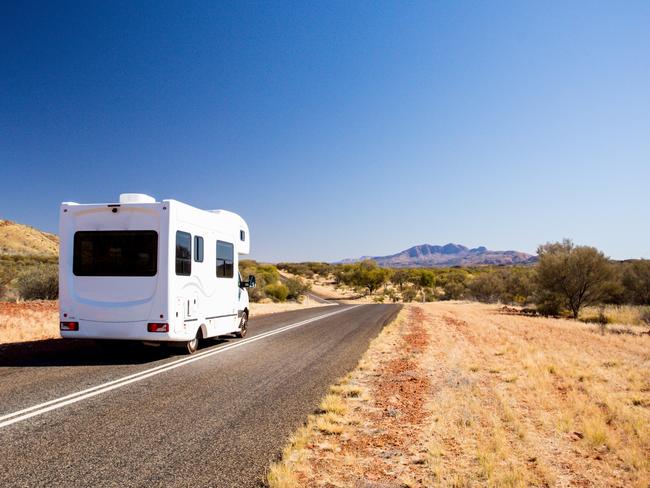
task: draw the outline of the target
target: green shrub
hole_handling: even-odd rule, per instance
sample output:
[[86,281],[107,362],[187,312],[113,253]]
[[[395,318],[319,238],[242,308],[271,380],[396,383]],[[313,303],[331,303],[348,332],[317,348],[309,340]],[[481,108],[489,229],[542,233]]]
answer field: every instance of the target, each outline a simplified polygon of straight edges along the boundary
[[287,286],[278,283],[276,284],[270,284],[265,286],[263,290],[266,296],[276,302],[285,302],[289,294],[289,290]]
[[498,301],[505,290],[503,278],[501,275],[493,271],[486,271],[475,277],[469,284],[469,294],[475,299],[482,302],[491,303]]
[[559,316],[563,308],[562,303],[562,298],[556,294],[544,292],[538,292],[535,302],[536,302],[536,311],[540,314],[546,316]]
[[48,265],[40,265],[30,269],[19,276],[16,281],[16,287],[21,298],[26,300],[47,299],[56,299],[58,296],[58,270],[56,266]]
[[417,294],[417,293],[414,287],[408,287],[407,289],[406,287],[402,293],[402,298],[404,302],[411,302],[416,298]]
[[240,273],[245,281],[250,274],[256,277],[256,288],[248,288],[249,298],[251,302],[257,302],[266,297],[265,291],[266,285],[277,284],[280,278],[279,272],[274,265],[262,264],[252,260],[242,260],[239,264],[239,269]]
[[394,289],[389,289],[386,294],[389,299],[394,303],[399,301],[399,298],[397,294]]
[[572,241],[566,239],[561,242],[546,244],[538,247],[539,262],[537,266],[536,281],[538,290],[554,295],[561,299],[564,307],[570,310],[574,319],[578,318],[581,308],[587,305],[601,303],[611,294],[612,282],[615,278],[611,262],[605,256],[602,252],[593,247],[574,245]]
[[284,283],[288,290],[288,294],[287,298],[293,300],[299,300],[301,296],[308,292],[311,288],[310,284],[299,278],[293,278],[287,279]]
[[625,298],[628,303],[632,303],[640,305],[650,305],[650,260],[643,259],[624,264],[622,284],[624,288]]
[[424,300],[427,302],[432,302],[436,300],[436,298],[435,293],[433,288],[424,288],[423,291],[424,296]]
[[9,288],[9,284],[13,278],[13,277],[8,270],[4,268],[0,268],[0,300],[4,297]]

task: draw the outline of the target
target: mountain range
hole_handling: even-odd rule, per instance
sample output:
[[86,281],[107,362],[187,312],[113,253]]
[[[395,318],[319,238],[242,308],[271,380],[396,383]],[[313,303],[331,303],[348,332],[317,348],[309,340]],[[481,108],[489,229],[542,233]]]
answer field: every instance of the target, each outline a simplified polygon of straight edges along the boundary
[[388,256],[364,256],[357,259],[345,259],[339,263],[351,263],[369,259],[375,261],[379,266],[396,268],[419,267],[441,267],[495,265],[531,264],[537,261],[537,257],[523,252],[509,250],[505,251],[496,251],[490,250],[483,246],[471,248],[458,244],[450,243],[442,246],[426,244],[418,245]]
[[[450,243],[442,246],[426,244],[414,246],[398,253],[386,256],[363,256],[357,259],[345,259],[339,263],[352,263],[368,259],[374,260],[379,266],[397,268],[420,267],[439,267],[499,265],[530,264],[536,262],[537,257],[523,252],[513,251],[492,251],[482,246],[470,249],[464,245]],[[57,256],[59,239],[56,235],[14,222],[0,219],[0,255],[8,255]]]

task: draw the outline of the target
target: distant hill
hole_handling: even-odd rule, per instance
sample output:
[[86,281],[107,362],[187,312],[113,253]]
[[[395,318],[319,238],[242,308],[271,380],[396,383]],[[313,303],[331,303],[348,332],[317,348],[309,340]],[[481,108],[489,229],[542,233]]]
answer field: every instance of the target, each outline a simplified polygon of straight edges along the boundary
[[20,224],[7,220],[0,220],[0,255],[50,256],[58,256],[59,243],[59,239],[56,235],[38,230],[32,227]]
[[358,259],[346,259],[340,263],[351,263],[366,259],[373,259],[379,266],[400,268],[413,267],[442,267],[465,266],[498,265],[530,264],[536,262],[537,257],[526,253],[515,251],[492,251],[483,246],[471,249],[459,244],[450,243],[443,246],[426,244],[415,246],[395,254],[386,256],[365,256]]

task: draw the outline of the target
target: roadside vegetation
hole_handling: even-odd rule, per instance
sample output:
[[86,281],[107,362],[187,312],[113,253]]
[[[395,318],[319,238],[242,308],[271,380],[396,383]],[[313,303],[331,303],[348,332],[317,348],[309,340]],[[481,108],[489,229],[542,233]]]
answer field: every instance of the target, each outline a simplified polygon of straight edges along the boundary
[[312,288],[307,280],[299,276],[290,278],[282,278],[276,266],[271,264],[262,264],[252,260],[241,260],[239,267],[242,279],[246,280],[250,274],[256,277],[256,287],[249,290],[249,299],[253,302],[271,301],[276,302],[295,301],[299,302],[303,300],[304,295]]
[[466,487],[473,486],[515,487],[534,486],[612,486],[647,487],[650,483],[650,373],[648,362],[650,334],[599,334],[593,326],[560,319],[508,314],[500,306],[466,302],[443,302],[406,305],[396,321],[388,325],[372,343],[355,370],[339,380],[323,399],[319,409],[289,440],[281,459],[270,467],[267,478],[271,488],[338,486]]
[[58,298],[58,258],[50,256],[0,255],[0,300],[49,300]]
[[526,266],[490,266],[467,268],[425,268],[391,269],[381,268],[372,260],[349,264],[331,264],[315,262],[277,264],[278,269],[293,276],[304,278],[316,288],[320,286],[333,287],[342,299],[363,299],[374,302],[426,302],[456,300],[467,300],[515,306],[526,313],[558,317],[570,317],[601,324],[620,323],[632,325],[650,325],[650,260],[611,261],[595,248],[588,246],[577,246],[567,240],[561,242],[544,244],[538,248],[538,264]]

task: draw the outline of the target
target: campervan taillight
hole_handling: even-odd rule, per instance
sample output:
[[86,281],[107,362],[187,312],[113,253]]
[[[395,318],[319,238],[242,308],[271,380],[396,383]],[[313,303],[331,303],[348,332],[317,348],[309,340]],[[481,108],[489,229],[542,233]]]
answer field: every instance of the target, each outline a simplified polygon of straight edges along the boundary
[[165,333],[169,332],[169,324],[167,323],[148,323],[147,328],[148,332],[160,332]]
[[65,321],[61,321],[63,322],[60,322],[60,330],[65,331],[77,331],[79,330],[79,326],[78,322]]

